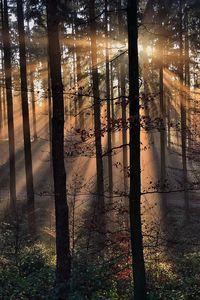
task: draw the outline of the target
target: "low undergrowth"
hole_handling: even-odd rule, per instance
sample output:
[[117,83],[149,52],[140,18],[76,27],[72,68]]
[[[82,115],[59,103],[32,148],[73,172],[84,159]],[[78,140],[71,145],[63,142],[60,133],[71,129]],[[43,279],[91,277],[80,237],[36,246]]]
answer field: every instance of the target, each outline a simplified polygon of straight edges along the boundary
[[[62,287],[54,289],[55,255],[42,244],[36,244],[34,245],[25,247],[14,259],[4,255],[1,256],[0,261],[1,268],[0,275],[0,299],[4,300],[11,299],[61,299]],[[146,263],[148,287],[148,300],[177,300],[181,299],[188,300],[196,300],[200,299],[200,292],[199,288],[200,276],[200,252],[195,251],[178,258],[176,257],[174,261],[161,261],[156,264],[150,261]],[[110,274],[110,278],[104,277],[102,273],[107,272],[106,267],[103,263],[101,265],[88,265],[86,273],[82,273],[83,267],[77,263],[76,268],[72,273],[72,277],[70,297],[71,300],[87,299],[96,300],[103,300],[131,299],[132,289],[131,273],[129,271],[130,266],[125,270],[117,275]]]
[[[29,235],[23,230],[24,226],[16,229],[16,224],[2,222],[0,225],[0,299],[3,300],[38,300],[42,299],[51,300],[56,300],[63,299],[66,291],[64,286],[54,286],[56,261],[55,254],[55,250],[50,244],[54,245],[54,243],[40,243],[35,239],[30,239]],[[153,247],[145,247],[145,255],[148,295],[148,300],[200,300],[200,249],[198,245],[198,222],[183,228],[179,226],[173,231],[176,233],[176,239],[171,239],[173,243],[161,248],[156,246],[154,253],[149,250]],[[102,256],[98,255],[92,256],[91,253],[87,253],[81,248],[73,252],[72,267],[72,273],[70,285],[70,292],[67,300],[133,300],[133,286],[131,264],[131,258],[127,254],[127,249],[121,241],[122,249],[117,242],[118,247],[113,251],[112,247],[106,249],[106,253]],[[181,228],[180,232],[176,231],[178,227]],[[152,246],[152,242],[148,244]]]

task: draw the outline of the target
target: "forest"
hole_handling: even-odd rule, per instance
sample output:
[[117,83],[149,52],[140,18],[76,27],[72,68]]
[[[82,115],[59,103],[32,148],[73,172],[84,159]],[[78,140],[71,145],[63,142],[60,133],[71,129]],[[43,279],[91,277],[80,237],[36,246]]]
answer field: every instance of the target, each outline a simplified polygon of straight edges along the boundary
[[200,106],[200,0],[0,0],[0,300],[160,300],[200,300],[200,126],[199,122]]

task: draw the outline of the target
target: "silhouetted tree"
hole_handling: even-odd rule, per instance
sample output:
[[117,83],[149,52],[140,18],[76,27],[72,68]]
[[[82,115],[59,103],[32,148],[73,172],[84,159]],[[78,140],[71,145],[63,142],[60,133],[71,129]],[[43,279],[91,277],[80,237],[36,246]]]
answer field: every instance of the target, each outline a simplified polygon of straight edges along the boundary
[[104,223],[104,211],[105,207],[104,198],[104,179],[103,166],[102,153],[101,130],[101,103],[99,91],[99,78],[97,62],[97,44],[96,31],[95,8],[95,0],[90,0],[89,5],[89,12],[90,28],[91,48],[92,70],[93,95],[94,99],[94,123],[95,137],[96,159],[97,185],[97,197],[98,201],[97,205],[98,223],[98,229],[103,236],[105,230]]
[[130,217],[131,243],[132,251],[133,267],[134,289],[134,300],[143,300],[147,299],[146,292],[146,288],[145,269],[143,251],[142,225],[141,218],[141,208],[140,204],[141,198],[141,176],[140,153],[140,113],[139,90],[139,78],[138,55],[138,17],[137,13],[138,7],[138,1],[128,0],[128,11],[127,15],[128,21],[128,46],[129,68],[129,91],[130,113],[129,117],[130,121],[130,193],[129,197]]
[[7,111],[8,123],[7,121],[8,127],[9,149],[9,160],[10,180],[10,206],[12,211],[16,213],[16,185],[15,162],[15,144],[13,112],[13,99],[12,88],[11,57],[10,35],[9,32],[8,9],[7,0],[4,0],[4,4],[2,0],[1,3],[2,26],[3,49],[4,51],[5,82],[6,88]]
[[61,72],[61,56],[59,40],[59,1],[46,0],[47,10],[47,19],[48,41],[49,64],[50,68],[51,84],[53,103],[52,130],[52,148],[53,170],[55,201],[56,232],[56,283],[59,284],[63,283],[68,284],[69,282],[71,270],[70,244],[69,231],[69,221],[66,188],[66,174],[64,160],[64,111],[63,86]]
[[32,159],[31,146],[30,131],[29,112],[28,101],[27,78],[27,74],[26,51],[25,35],[24,24],[24,18],[23,5],[22,0],[17,0],[17,16],[18,30],[19,46],[20,68],[21,92],[22,109],[23,125],[24,147],[25,162],[26,184],[27,193],[28,215],[29,227],[31,232],[35,232],[35,224],[34,191],[33,178]]

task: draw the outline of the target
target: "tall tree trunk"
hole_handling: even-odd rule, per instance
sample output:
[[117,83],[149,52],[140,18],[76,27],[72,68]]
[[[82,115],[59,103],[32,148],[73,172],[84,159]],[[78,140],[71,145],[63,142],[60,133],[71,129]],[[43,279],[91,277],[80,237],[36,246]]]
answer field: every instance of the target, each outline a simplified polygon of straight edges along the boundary
[[[164,92],[163,75],[164,77],[163,68],[164,68],[163,61],[163,49],[160,49],[161,57],[161,59],[159,69],[159,83],[160,103],[160,164],[161,184],[161,190],[163,193],[161,196],[162,217],[163,226],[164,225],[166,224],[167,208],[167,198],[165,193],[164,193],[166,189],[165,187],[166,183],[166,108],[165,104],[166,98]],[[162,48],[163,46],[163,42],[161,46]]]
[[64,160],[64,110],[63,87],[61,72],[61,55],[59,39],[58,1],[46,0],[47,8],[47,18],[48,40],[49,61],[51,80],[51,86],[53,102],[52,134],[52,148],[53,170],[54,183],[55,203],[56,231],[56,253],[57,257],[56,266],[56,283],[59,284],[61,283],[68,284],[70,279],[71,269],[70,243],[69,228],[69,216],[66,191],[66,174]]
[[[159,68],[159,81],[160,113],[160,163],[161,185],[161,191],[163,192],[165,191],[166,177],[166,107],[165,102],[166,104],[166,98],[164,88],[164,61],[165,41],[162,35],[159,39],[158,41],[158,45],[159,53],[160,53],[158,62]],[[162,0],[161,2],[160,0],[159,13],[160,21],[159,19],[160,27],[160,31],[163,36],[164,34],[164,23],[163,23],[165,19],[165,11]],[[161,201],[162,209],[162,220],[165,225],[165,221],[167,210],[167,205],[166,201],[167,199],[165,194],[166,193],[162,194],[162,203]]]
[[[0,89],[0,137],[2,136],[3,124],[3,99],[2,95],[3,85],[3,81],[2,79],[3,75],[2,77],[3,70],[1,70],[1,74]],[[2,50],[1,52],[1,58],[2,56]]]
[[2,130],[2,123],[3,119],[2,121],[3,116],[2,109],[2,88],[0,84],[0,136],[1,138]]
[[1,0],[2,25],[2,34],[3,42],[4,56],[5,78],[6,91],[7,105],[8,128],[9,146],[9,159],[10,181],[10,206],[12,211],[16,213],[16,183],[15,162],[15,140],[14,131],[13,108],[13,104],[12,85],[11,62],[11,54],[10,37],[9,30],[8,9],[7,0],[4,0],[4,6]]
[[[83,78],[81,60],[81,48],[79,44],[79,39],[78,34],[79,36],[78,28],[79,27],[75,26],[75,34],[76,42],[75,46],[76,50],[76,64],[77,82],[77,89],[78,97],[77,102],[78,100],[79,119],[79,126],[81,130],[83,130],[85,129],[85,125],[83,106],[84,108],[84,98],[82,95],[83,84],[82,80]],[[75,21],[77,17],[77,13],[75,16]]]
[[114,96],[113,83],[113,63],[111,60],[110,65],[110,77],[111,83],[110,88],[111,92],[110,93],[111,101],[111,105],[112,119],[114,123],[115,118],[114,103],[114,98],[113,100]]
[[132,251],[133,267],[134,289],[134,300],[147,300],[146,291],[146,286],[145,269],[143,251],[142,225],[141,218],[141,208],[140,204],[141,198],[141,175],[140,171],[141,167],[140,158],[140,130],[139,85],[138,50],[138,26],[137,17],[138,1],[128,0],[128,10],[127,14],[128,26],[128,44],[129,66],[129,82],[130,122],[130,193],[129,197],[130,215],[131,243]]
[[109,48],[108,50],[109,45],[108,40],[109,36],[108,27],[108,2],[109,1],[105,0],[105,35],[106,43],[105,48],[106,46],[106,88],[107,108],[107,130],[108,134],[107,139],[108,162],[108,186],[109,194],[112,195],[113,187],[113,180],[112,161],[112,155],[111,151],[112,145],[111,126],[111,104],[110,97],[111,99],[110,84],[110,73],[109,54]]
[[190,58],[189,54],[190,46],[189,37],[188,18],[188,9],[186,6],[185,11],[185,22],[184,26],[185,32],[185,83],[187,91],[186,98],[188,103],[186,109],[187,107],[188,115],[188,145],[189,149],[190,149],[192,145],[191,143],[192,139],[191,128],[191,112],[190,87]]
[[[72,53],[73,77],[72,90],[74,91],[75,95],[77,91],[76,87],[77,79],[77,73],[76,75],[77,67],[76,69],[77,65],[76,59],[77,61],[76,45],[76,41],[75,43],[76,37],[76,32],[75,25],[76,13],[73,13],[72,24],[72,37],[74,42],[72,48],[71,47]],[[75,129],[77,129],[79,125],[78,123],[79,113],[78,100],[78,96],[76,95],[74,97],[74,111],[75,125]]]
[[[48,111],[48,132],[49,144],[49,148],[50,172],[50,190],[52,201],[53,199],[53,188],[54,190],[53,183],[53,168],[52,149],[52,102],[51,83],[51,79],[50,68],[49,57],[49,53],[47,53],[47,91],[47,98],[48,104],[47,103]],[[48,48],[49,50],[49,45]]]
[[167,114],[167,135],[168,147],[170,150],[171,144],[171,97],[169,93],[167,96],[167,110],[166,108],[167,112],[166,112]]
[[49,55],[48,53],[47,65],[47,69],[48,75],[47,73],[48,79],[48,119],[49,131],[49,135],[50,151],[50,164],[52,164],[52,101],[51,84],[51,79],[50,68]]
[[[83,73],[82,75],[81,56],[81,48],[79,44],[79,39],[78,34],[79,36],[78,27],[76,21],[77,17],[77,13],[75,11],[74,16],[73,28],[74,32],[74,38],[75,42],[74,47],[74,52],[76,55],[76,60],[75,58],[76,66],[76,89],[76,93],[78,94],[75,105],[76,105],[76,119],[77,117],[76,124],[77,122],[76,128],[78,125],[80,129],[83,130],[84,130],[84,119],[83,104],[82,87],[83,89],[82,83],[82,79]],[[76,2],[73,4],[77,5]],[[78,121],[79,118],[79,123]]]
[[3,72],[4,68],[5,70],[3,55],[2,56],[2,84],[2,106],[3,116],[2,120],[3,130],[3,138],[6,138],[6,131],[5,129],[7,121],[5,120],[7,120],[6,103],[6,95],[5,78]]
[[81,130],[84,130],[85,125],[83,124],[85,123],[84,116],[83,105],[84,107],[84,99],[82,95],[82,87],[83,89],[82,80],[82,75],[83,77],[81,66],[81,59],[80,50],[81,50],[79,46],[76,46],[77,64],[77,84],[78,100],[79,118],[79,125]]
[[[32,64],[31,58],[31,54],[30,52],[28,56],[30,67],[30,81],[31,97],[32,115],[32,120],[33,132],[33,136],[34,142],[37,138],[37,134],[36,123],[37,125],[36,116],[35,99],[34,79],[34,67],[30,64]],[[28,26],[29,42],[31,46],[30,30],[30,26],[28,22]]]
[[30,75],[31,93],[31,97],[32,113],[32,118],[33,130],[33,134],[34,142],[37,138],[37,126],[36,115],[35,98],[34,80],[33,77],[33,73],[32,69]]
[[90,16],[90,27],[91,45],[92,67],[93,94],[94,98],[94,114],[95,136],[96,158],[97,183],[98,210],[98,230],[103,237],[105,228],[104,225],[104,187],[103,166],[102,153],[101,130],[101,106],[99,90],[99,77],[97,65],[97,43],[96,32],[95,9],[95,0],[90,0],[89,10]]
[[[122,134],[123,154],[123,169],[124,183],[124,187],[125,193],[127,192],[128,188],[127,168],[128,164],[127,143],[127,126],[126,107],[126,91],[125,72],[125,63],[124,56],[119,57],[119,64],[120,64],[119,68],[120,74],[120,94],[121,98],[122,118]],[[121,0],[118,0],[118,16],[119,36],[120,40],[124,34],[123,30],[122,29],[122,24],[121,24],[123,19],[122,14],[122,9]]]
[[25,41],[24,18],[23,5],[22,0],[17,0],[17,20],[18,24],[19,44],[20,68],[21,90],[22,108],[23,126],[24,148],[25,162],[26,184],[27,193],[28,215],[28,219],[30,232],[33,233],[35,230],[35,224],[34,191],[33,181],[32,158],[31,148],[30,131],[29,112],[28,101],[27,78],[26,48]]
[[185,217],[185,221],[187,222],[189,218],[189,199],[187,181],[187,157],[186,140],[187,134],[186,113],[186,96],[183,90],[184,81],[183,80],[184,77],[183,74],[183,27],[182,29],[183,23],[183,17],[182,8],[183,10],[182,0],[179,0],[179,19],[180,17],[179,24],[179,47],[180,51],[179,60],[179,78],[180,82],[179,87],[180,104],[181,110],[181,137],[182,155],[182,159],[183,177],[182,181],[184,190],[184,195]]
[[[113,87],[114,81],[114,62],[112,59],[110,62],[110,89],[111,105],[112,121],[112,125],[114,129],[115,120],[116,112],[115,108],[114,93],[114,85]],[[115,145],[116,137],[116,133],[113,129],[112,134],[112,145]]]
[[161,188],[163,191],[166,177],[166,166],[165,147],[165,113],[164,98],[164,94],[163,75],[163,62],[161,62],[159,73],[159,80],[160,98],[160,118],[161,122],[160,135],[160,145],[161,157],[160,161],[161,167]]

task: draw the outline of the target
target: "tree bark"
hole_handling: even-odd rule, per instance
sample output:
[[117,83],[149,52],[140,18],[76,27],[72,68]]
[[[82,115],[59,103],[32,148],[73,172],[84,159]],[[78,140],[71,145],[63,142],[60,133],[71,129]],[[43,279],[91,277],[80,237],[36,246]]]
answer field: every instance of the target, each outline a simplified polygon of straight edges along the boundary
[[9,160],[10,182],[10,207],[13,212],[16,212],[16,184],[15,161],[15,140],[14,131],[13,108],[13,100],[12,87],[11,58],[11,54],[10,37],[9,30],[8,9],[7,0],[4,0],[4,6],[1,0],[2,25],[2,34],[3,44],[4,56],[5,78],[6,91],[7,107],[8,128],[9,148]]
[[0,86],[0,136],[2,135],[3,123],[3,107],[2,109],[3,104],[2,89],[2,87],[3,83],[1,79]]
[[140,204],[141,198],[141,174],[140,167],[141,169],[140,156],[140,118],[139,87],[138,52],[138,28],[137,17],[138,1],[128,0],[128,10],[127,14],[128,26],[128,45],[129,67],[129,87],[130,131],[130,193],[129,197],[130,217],[131,242],[133,265],[134,291],[134,300],[147,300],[146,289],[146,285],[145,270],[143,250],[142,224],[141,219],[141,208]]
[[32,113],[32,118],[33,130],[33,134],[34,142],[37,138],[37,127],[36,114],[35,99],[35,95],[34,84],[33,73],[31,69],[30,79],[31,83],[31,97]]
[[[165,41],[163,37],[165,32],[164,29],[164,24],[166,13],[162,2],[160,2],[159,9],[159,17],[160,31],[161,35],[158,41],[159,57],[158,61],[159,73],[159,83],[160,117],[160,163],[161,185],[161,191],[163,192],[165,191],[166,177],[166,97],[164,89],[164,57],[165,45]],[[167,198],[165,194],[163,194],[161,198],[162,214],[162,218],[163,224],[165,224],[167,211]]]
[[70,243],[69,226],[69,214],[67,202],[66,187],[66,174],[64,160],[64,110],[63,87],[61,72],[61,55],[59,39],[59,26],[58,5],[58,1],[46,0],[47,10],[47,18],[48,40],[49,62],[50,67],[51,85],[53,104],[52,133],[52,148],[53,170],[55,201],[56,232],[56,253],[57,257],[56,266],[56,284],[68,284],[70,279],[71,269]]
[[[31,58],[31,53],[29,53],[28,58],[30,66],[30,79],[31,97],[32,115],[32,119],[33,137],[34,142],[37,138],[37,124],[36,115],[35,98],[34,81],[34,67],[30,64],[32,63]],[[28,28],[29,42],[31,46],[30,31],[30,27],[28,22]]]
[[111,104],[110,97],[111,99],[110,84],[110,72],[109,55],[109,51],[108,46],[109,48],[108,40],[109,36],[108,27],[108,2],[109,1],[105,0],[105,26],[106,52],[106,87],[107,107],[107,134],[108,132],[107,141],[108,161],[108,186],[109,194],[112,195],[113,189],[113,180],[112,161],[112,154],[111,147],[112,149],[111,121]]
[[97,42],[96,33],[95,10],[95,4],[94,0],[90,0],[89,10],[90,16],[90,27],[91,45],[92,67],[93,94],[94,98],[94,114],[95,136],[96,160],[97,182],[97,190],[98,206],[97,204],[98,210],[98,230],[102,237],[103,238],[105,228],[104,223],[104,185],[103,166],[102,153],[101,130],[101,105],[99,91],[99,77],[97,65]]
[[6,94],[5,89],[6,91],[5,82],[5,77],[4,75],[6,74],[3,74],[3,70],[5,69],[3,56],[1,57],[2,67],[2,128],[3,138],[6,138],[6,131],[5,127],[6,128],[7,119],[6,102]]
[[33,176],[32,163],[32,157],[31,148],[30,131],[29,112],[28,101],[27,78],[26,48],[25,41],[24,18],[23,5],[22,0],[17,0],[17,20],[18,24],[19,44],[20,68],[21,90],[22,108],[23,126],[24,148],[25,162],[26,184],[27,194],[28,214],[28,218],[30,234],[35,232],[35,219],[34,196]]
[[82,72],[81,55],[81,48],[79,44],[79,34],[78,27],[76,22],[77,16],[76,12],[75,14],[74,19],[75,24],[74,28],[75,40],[76,61],[76,77],[77,89],[78,97],[77,95],[78,108],[79,120],[79,124],[80,130],[84,130],[85,129],[84,118],[84,110],[83,112],[84,106],[84,97],[82,96],[83,82],[82,83],[83,76]]
[[192,124],[191,109],[190,90],[190,57],[189,53],[190,49],[189,30],[188,25],[188,9],[186,6],[185,11],[185,22],[184,26],[185,32],[185,83],[187,91],[186,100],[187,98],[187,111],[189,112],[188,115],[188,146],[190,150],[192,146],[191,140],[192,142],[191,124]]
[[179,0],[179,19],[180,17],[179,24],[179,54],[179,81],[180,79],[179,88],[180,103],[181,111],[181,137],[182,155],[182,159],[183,177],[182,181],[184,190],[184,197],[185,221],[187,222],[189,218],[189,197],[187,183],[187,157],[186,140],[187,134],[186,113],[186,96],[183,90],[184,81],[183,80],[183,30],[182,25],[183,27],[183,17],[182,8],[183,10],[182,0]]
[[[120,96],[122,112],[122,136],[123,152],[123,169],[124,185],[124,189],[125,193],[127,192],[128,188],[128,182],[127,173],[128,175],[127,169],[128,163],[127,142],[127,126],[126,105],[126,85],[125,76],[126,78],[125,71],[125,64],[124,55],[119,58],[120,85]],[[121,25],[123,18],[122,13],[122,9],[121,0],[118,0],[118,16],[119,36],[120,40],[124,34],[123,30],[122,29],[122,23]]]

